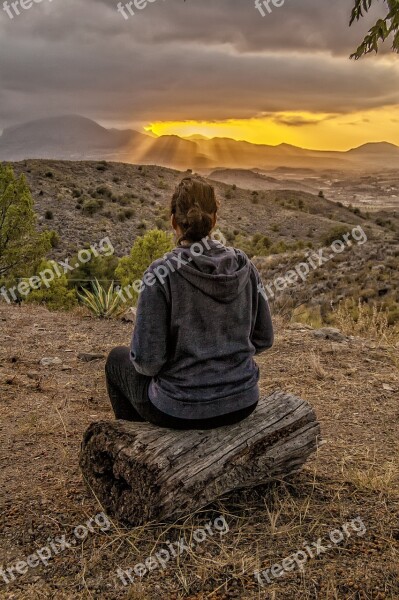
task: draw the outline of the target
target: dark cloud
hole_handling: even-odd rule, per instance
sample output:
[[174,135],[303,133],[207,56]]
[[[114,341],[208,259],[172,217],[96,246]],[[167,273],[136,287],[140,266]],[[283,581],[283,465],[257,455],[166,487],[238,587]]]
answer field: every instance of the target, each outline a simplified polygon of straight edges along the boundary
[[278,114],[273,116],[272,118],[275,123],[292,127],[299,127],[313,125],[317,125],[327,120],[333,119],[335,115],[327,116],[323,118],[307,118],[299,116],[281,115]]
[[[288,111],[312,111],[330,113],[343,113],[399,103],[399,63],[383,57],[354,63],[347,58],[367,28],[367,22],[348,29],[351,0],[300,0],[285,0],[284,6],[274,9],[272,14],[262,19],[251,0],[155,0],[126,22],[116,10],[117,0],[44,0],[12,20],[0,10],[0,128],[13,123],[53,114],[79,113],[108,123],[121,124],[160,120],[248,118],[261,114]],[[306,124],[297,120],[292,126]]]

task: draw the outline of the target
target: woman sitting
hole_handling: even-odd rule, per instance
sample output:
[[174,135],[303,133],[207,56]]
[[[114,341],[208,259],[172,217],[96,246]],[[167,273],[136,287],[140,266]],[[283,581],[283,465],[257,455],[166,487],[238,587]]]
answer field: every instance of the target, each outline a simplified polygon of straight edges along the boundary
[[246,418],[255,410],[259,397],[259,370],[253,356],[273,346],[273,328],[266,296],[257,270],[242,250],[227,247],[209,237],[215,225],[218,205],[213,187],[199,177],[185,177],[178,186],[171,201],[171,223],[177,238],[177,248],[152,264],[145,273],[138,304],[136,322],[130,349],[126,347],[115,348],[109,355],[106,366],[107,388],[116,418],[132,421],[148,421],[158,426],[179,429],[209,429],[236,423]]

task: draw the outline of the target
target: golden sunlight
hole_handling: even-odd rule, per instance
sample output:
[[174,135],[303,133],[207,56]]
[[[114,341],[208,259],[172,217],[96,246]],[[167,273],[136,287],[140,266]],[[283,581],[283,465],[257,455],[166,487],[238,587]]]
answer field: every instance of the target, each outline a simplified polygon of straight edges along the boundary
[[231,119],[211,122],[203,121],[180,121],[155,122],[148,125],[144,128],[146,132],[150,132],[158,136],[169,135],[177,135],[181,137],[188,137],[198,135],[209,137],[224,137],[259,144],[277,145],[282,143],[286,143],[305,148],[321,150],[346,150],[370,142],[386,141],[399,145],[399,106],[377,109],[353,113],[349,115],[298,112],[287,112],[247,119]]

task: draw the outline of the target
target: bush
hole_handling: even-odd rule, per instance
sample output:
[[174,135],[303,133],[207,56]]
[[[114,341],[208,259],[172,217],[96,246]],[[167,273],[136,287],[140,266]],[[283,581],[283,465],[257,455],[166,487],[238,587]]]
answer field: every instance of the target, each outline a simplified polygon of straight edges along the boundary
[[344,226],[336,226],[323,236],[322,241],[322,243],[326,246],[330,246],[333,242],[337,240],[341,240],[344,234],[348,233],[348,228]]
[[279,254],[287,252],[288,248],[287,244],[283,241],[282,240],[271,246],[270,251],[271,254]]
[[124,214],[126,218],[127,219],[131,219],[135,214],[135,213],[134,209],[130,208],[128,208],[124,210]]
[[106,186],[101,186],[96,189],[96,194],[103,197],[111,198],[112,196],[112,190]]
[[[118,202],[121,206],[125,206],[129,205],[131,201],[129,197],[127,196],[122,196],[124,195],[117,197],[116,198],[116,202]],[[114,199],[111,200],[114,201]]]
[[235,238],[235,237],[234,233],[230,230],[226,231],[225,230],[224,234],[227,241],[227,242],[232,243],[234,242]]
[[[121,258],[115,272],[117,278],[123,287],[142,279],[144,273],[151,263],[160,258],[166,253],[172,250],[174,246],[173,242],[173,238],[171,234],[158,230],[151,230],[143,236],[137,238],[133,246],[129,256]],[[138,294],[132,289],[132,294],[136,300]]]
[[59,234],[55,231],[52,230],[48,232],[49,238],[50,243],[52,248],[54,248],[58,247],[60,242],[60,238]]
[[[40,288],[36,290],[32,290],[26,298],[26,302],[31,303],[45,304],[48,309],[53,310],[68,310],[77,305],[77,300],[76,291],[69,288],[67,276],[64,274],[59,277],[56,275],[53,281],[49,283],[49,288],[42,284]],[[51,262],[44,260],[38,265],[36,272],[38,276],[41,272],[46,269],[54,270]]]
[[54,216],[52,211],[50,210],[46,210],[45,213],[45,219],[50,220],[52,220]]
[[266,236],[260,234],[256,234],[252,239],[253,251],[254,255],[259,256],[264,256],[269,254],[269,250],[272,244],[270,239]]
[[102,206],[101,202],[97,200],[93,199],[87,199],[83,202],[82,209],[82,213],[88,216],[92,216],[97,212],[99,211]]
[[101,255],[97,257],[92,257],[92,259],[85,263],[79,263],[79,259],[77,255],[72,258],[70,262],[72,265],[77,264],[80,265],[68,274],[68,282],[70,287],[77,288],[86,288],[91,286],[92,282],[96,280],[109,283],[115,280],[115,270],[118,264],[118,259],[113,255],[107,256]]
[[353,335],[368,338],[375,339],[381,342],[396,342],[399,338],[399,326],[390,327],[389,322],[389,312],[375,305],[371,306],[367,303],[363,303],[359,300],[357,304],[353,299],[349,299],[340,303],[333,315],[334,323],[347,335]]
[[259,195],[257,191],[253,191],[251,194],[251,203],[254,204],[258,204],[259,202]]
[[166,226],[166,225],[165,221],[161,218],[156,218],[155,220],[155,224],[157,228],[161,230],[165,230]]

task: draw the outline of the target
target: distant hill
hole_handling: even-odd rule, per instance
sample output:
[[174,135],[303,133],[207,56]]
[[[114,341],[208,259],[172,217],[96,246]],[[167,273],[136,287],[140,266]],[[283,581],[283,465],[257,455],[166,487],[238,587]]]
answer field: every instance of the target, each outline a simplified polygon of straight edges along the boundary
[[352,155],[377,155],[384,156],[382,155],[394,156],[399,157],[399,147],[391,143],[385,142],[379,142],[375,143],[368,143],[352,149],[347,152],[347,154]]
[[316,194],[319,190],[317,183],[310,185],[295,179],[278,179],[269,175],[260,173],[254,170],[244,169],[217,169],[208,174],[209,179],[231,185],[235,185],[243,189],[256,190],[281,190],[288,189]]
[[86,159],[104,157],[118,153],[122,149],[131,145],[137,146],[148,137],[133,130],[109,130],[102,127],[92,120],[79,116],[67,116],[47,118],[34,121],[11,127],[5,129],[0,139],[0,160],[20,160],[28,158],[80,159]]
[[276,146],[257,144],[225,138],[215,138],[209,139],[200,135],[195,135],[184,138],[174,135],[155,137],[132,130],[107,129],[88,119],[80,116],[71,115],[42,119],[6,128],[0,138],[0,161],[15,161],[31,158],[38,158],[64,160],[103,160],[132,163],[153,164],[184,170],[188,168],[197,169],[214,169],[220,167],[238,169],[267,169],[286,168],[324,170],[367,170],[371,167],[394,169],[399,166],[399,147],[385,142],[365,145],[346,152],[330,152],[305,149],[286,144]]

